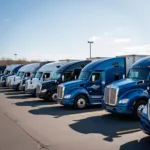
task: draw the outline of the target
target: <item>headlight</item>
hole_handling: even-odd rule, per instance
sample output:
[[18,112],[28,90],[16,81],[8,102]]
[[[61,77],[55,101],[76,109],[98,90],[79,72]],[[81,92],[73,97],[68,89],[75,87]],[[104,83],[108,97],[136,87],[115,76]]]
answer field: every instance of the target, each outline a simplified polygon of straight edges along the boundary
[[69,99],[71,96],[71,94],[64,96],[64,98]]
[[142,113],[147,114],[147,110],[148,112],[147,108],[147,104],[143,109]]
[[47,92],[47,89],[45,89],[40,92]]
[[130,100],[128,99],[123,99],[119,101],[119,104],[122,104],[120,103],[124,104],[128,102]]

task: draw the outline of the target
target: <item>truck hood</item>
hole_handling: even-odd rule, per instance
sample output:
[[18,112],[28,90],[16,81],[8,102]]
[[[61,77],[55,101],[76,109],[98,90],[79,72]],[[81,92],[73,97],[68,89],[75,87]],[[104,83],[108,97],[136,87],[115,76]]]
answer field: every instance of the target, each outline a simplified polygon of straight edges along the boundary
[[15,81],[21,81],[21,77],[17,76],[15,76]]
[[71,81],[61,84],[62,85],[66,87],[73,87],[81,85],[86,83],[86,81],[84,80],[73,80],[75,81]]
[[46,80],[48,81],[43,81],[41,82],[42,86],[51,85],[57,82],[57,80]]
[[117,81],[109,85],[117,87],[120,89],[120,88],[123,89],[121,88],[126,88],[136,85],[139,81],[140,80],[127,79],[124,79]]
[[31,84],[36,84],[40,83],[40,80],[37,78],[32,78],[32,81],[31,79],[29,80],[33,83]]

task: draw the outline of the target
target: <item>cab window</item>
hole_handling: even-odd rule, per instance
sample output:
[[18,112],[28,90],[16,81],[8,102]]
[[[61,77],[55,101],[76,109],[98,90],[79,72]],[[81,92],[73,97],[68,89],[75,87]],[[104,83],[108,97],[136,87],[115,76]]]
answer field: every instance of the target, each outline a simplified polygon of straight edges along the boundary
[[26,77],[30,77],[31,73],[29,72],[27,72],[26,75]]
[[[94,81],[92,80],[96,81],[100,80],[100,73],[96,72],[94,73],[93,73],[90,80],[92,81]],[[94,78],[95,79],[93,79],[93,78]]]
[[120,79],[119,73],[115,73],[114,76],[114,81],[116,81]]
[[46,78],[50,78],[50,73],[44,73],[44,74],[43,78],[48,79]]

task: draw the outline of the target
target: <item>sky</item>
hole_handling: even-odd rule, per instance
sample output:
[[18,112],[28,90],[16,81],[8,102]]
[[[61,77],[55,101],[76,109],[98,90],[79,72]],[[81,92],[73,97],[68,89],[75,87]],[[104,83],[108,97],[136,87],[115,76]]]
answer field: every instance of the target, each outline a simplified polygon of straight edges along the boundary
[[72,59],[84,59],[89,57],[89,44],[87,43],[88,39],[93,41],[92,48],[92,57],[111,57],[120,55],[137,54],[143,54],[150,55],[150,8],[149,10],[150,0],[12,0],[0,0],[0,58],[15,58],[14,54],[17,54],[17,59],[38,60],[49,60]]

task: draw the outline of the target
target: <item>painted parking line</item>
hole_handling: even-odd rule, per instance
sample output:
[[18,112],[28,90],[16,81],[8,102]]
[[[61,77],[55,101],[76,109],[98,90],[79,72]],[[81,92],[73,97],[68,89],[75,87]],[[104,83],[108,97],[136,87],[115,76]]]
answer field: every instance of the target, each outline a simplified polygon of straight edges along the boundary
[[132,132],[135,132],[138,131],[136,132],[140,131],[140,128],[135,128],[137,129],[132,129],[120,131],[119,131],[115,133],[120,134]]
[[101,114],[106,114],[108,112],[104,111],[98,110],[100,111],[94,111],[88,112],[80,113],[68,115],[66,115],[71,117],[74,116],[79,116],[88,115]]

